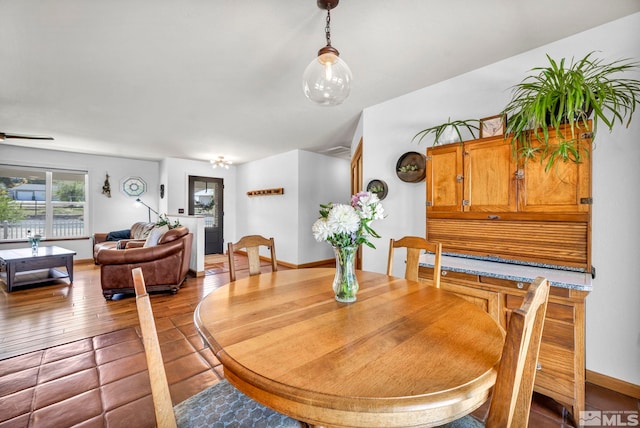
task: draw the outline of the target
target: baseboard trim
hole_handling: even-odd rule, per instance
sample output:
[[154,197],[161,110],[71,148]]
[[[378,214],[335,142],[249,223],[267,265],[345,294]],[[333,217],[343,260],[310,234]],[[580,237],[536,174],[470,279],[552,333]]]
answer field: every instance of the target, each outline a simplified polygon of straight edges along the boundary
[[189,269],[188,274],[189,275],[193,277],[201,277],[205,276],[205,271],[196,271],[192,269]]
[[586,370],[586,381],[593,384],[609,389],[640,400],[640,385],[634,384],[589,370]]
[[299,265],[298,266],[297,268],[301,269],[302,268],[311,268],[321,266],[326,267],[327,265],[332,263],[335,264],[335,258],[331,258],[333,259],[322,260],[314,262],[307,263]]
[[[332,263],[335,264],[335,259],[334,258],[312,262],[301,264],[295,264],[279,260],[276,261],[278,265],[281,265],[291,269],[296,269],[311,268],[321,266],[326,267],[327,265]],[[270,262],[270,257],[260,256],[260,260]],[[239,250],[238,253],[246,255],[246,251]]]

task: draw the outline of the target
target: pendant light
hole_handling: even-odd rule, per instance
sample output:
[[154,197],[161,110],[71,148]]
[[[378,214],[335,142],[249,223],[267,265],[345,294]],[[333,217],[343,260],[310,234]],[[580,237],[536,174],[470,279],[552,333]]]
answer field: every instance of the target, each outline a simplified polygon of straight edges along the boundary
[[331,46],[330,21],[330,10],[338,5],[339,0],[317,0],[317,4],[319,8],[327,10],[327,14],[325,30],[326,40],[327,45],[319,50],[317,57],[313,59],[306,69],[303,75],[303,89],[306,96],[312,101],[324,106],[340,105],[349,96],[352,77],[350,69],[347,65],[339,56],[338,50]]

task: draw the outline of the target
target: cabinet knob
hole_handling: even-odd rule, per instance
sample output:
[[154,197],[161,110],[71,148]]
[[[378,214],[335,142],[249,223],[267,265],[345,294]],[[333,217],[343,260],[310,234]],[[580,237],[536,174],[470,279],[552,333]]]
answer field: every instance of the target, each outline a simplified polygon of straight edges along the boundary
[[541,369],[542,371],[542,365],[539,363],[537,363],[536,366],[536,370],[540,371]]
[[457,175],[456,176],[456,182],[462,182],[464,178],[464,176],[460,174],[459,174]]
[[524,178],[524,170],[520,169],[518,169],[514,174],[516,179],[518,179],[520,180]]
[[516,287],[519,289],[523,289],[524,287],[524,283],[522,282],[517,282]]
[[442,276],[446,276],[447,275],[447,271],[446,270],[442,270],[441,273]]

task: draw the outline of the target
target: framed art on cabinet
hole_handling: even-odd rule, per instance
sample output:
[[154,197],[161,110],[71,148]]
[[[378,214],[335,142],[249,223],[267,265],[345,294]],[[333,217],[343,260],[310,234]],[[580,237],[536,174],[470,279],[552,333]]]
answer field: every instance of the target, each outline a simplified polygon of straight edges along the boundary
[[480,119],[480,138],[485,138],[495,136],[503,135],[505,130],[506,122],[506,115],[496,115]]

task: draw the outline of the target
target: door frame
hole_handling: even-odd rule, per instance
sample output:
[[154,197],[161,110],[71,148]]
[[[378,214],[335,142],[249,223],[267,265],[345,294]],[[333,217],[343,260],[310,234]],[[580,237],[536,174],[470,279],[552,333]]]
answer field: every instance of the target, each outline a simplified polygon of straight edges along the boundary
[[[220,177],[216,177],[192,175],[188,175],[188,214],[193,215],[195,209],[193,195],[192,196],[193,184],[196,181],[203,181],[212,183],[215,182],[220,188],[220,196],[215,209],[217,213],[218,223],[218,228],[220,233],[221,247],[221,254],[224,254],[224,243],[225,245],[224,236],[224,179]],[[206,256],[206,224],[205,226],[205,235],[203,238],[205,241],[205,248],[204,253]]]

